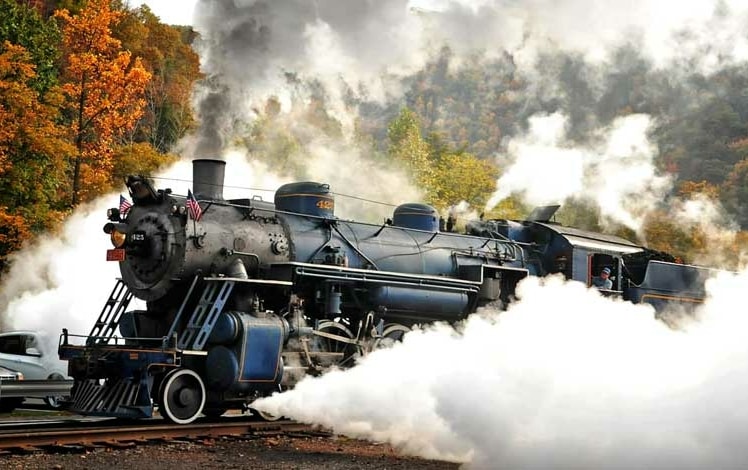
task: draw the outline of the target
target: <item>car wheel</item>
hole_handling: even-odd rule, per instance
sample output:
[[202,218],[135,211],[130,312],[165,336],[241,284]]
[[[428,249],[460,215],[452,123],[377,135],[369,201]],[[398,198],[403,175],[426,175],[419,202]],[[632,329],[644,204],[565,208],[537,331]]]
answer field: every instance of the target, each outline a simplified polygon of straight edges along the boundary
[[[48,396],[43,399],[44,403],[49,407],[55,409],[59,409],[63,407],[63,402],[65,401],[65,397],[61,396]],[[49,376],[47,380],[66,380],[62,375],[58,373],[54,373]]]
[[43,400],[45,404],[49,407],[54,409],[58,409],[62,408],[62,406],[61,402],[63,401],[63,397],[59,396],[48,396],[50,397],[45,397]]

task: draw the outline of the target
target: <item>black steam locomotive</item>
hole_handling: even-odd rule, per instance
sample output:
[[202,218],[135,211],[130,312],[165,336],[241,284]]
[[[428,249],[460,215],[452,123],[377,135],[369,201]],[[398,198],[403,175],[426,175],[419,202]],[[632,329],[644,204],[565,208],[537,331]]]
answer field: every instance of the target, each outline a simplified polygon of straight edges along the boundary
[[[606,267],[611,273],[612,287],[605,292],[636,302],[697,304],[703,300],[704,269],[675,263],[673,259],[620,238],[564,227],[549,221],[558,206],[539,208],[526,221],[480,220],[469,223],[465,235],[444,230],[438,213],[426,204],[405,204],[395,208],[392,219],[379,226],[335,218],[333,195],[327,185],[308,182],[287,184],[277,190],[273,204],[258,198],[223,200],[224,161],[195,160],[193,180],[194,199],[155,189],[146,178],[131,176],[126,183],[134,203],[125,216],[112,208],[105,229],[115,247],[107,252],[107,259],[119,262],[121,273],[90,334],[79,344],[64,330],[59,347],[60,358],[69,361],[69,373],[75,380],[70,407],[79,414],[135,418],[151,417],[156,406],[165,418],[182,425],[202,415],[217,416],[229,409],[249,409],[254,399],[291,385],[305,374],[318,374],[334,366],[345,367],[370,351],[398,340],[415,325],[436,321],[457,322],[489,302],[501,305],[511,300],[515,286],[523,277],[557,273],[588,284]],[[146,301],[145,310],[127,310],[133,296]]]

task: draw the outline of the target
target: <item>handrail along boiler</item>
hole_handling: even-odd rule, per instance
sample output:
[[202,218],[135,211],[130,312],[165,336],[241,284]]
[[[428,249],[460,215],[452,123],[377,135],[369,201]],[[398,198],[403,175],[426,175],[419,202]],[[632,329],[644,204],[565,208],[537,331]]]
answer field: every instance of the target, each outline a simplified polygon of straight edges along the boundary
[[[415,325],[436,321],[457,322],[487,303],[509,303],[517,282],[528,275],[558,273],[587,283],[604,265],[613,269],[615,284],[610,294],[660,305],[674,301],[690,304],[703,300],[703,269],[682,265],[623,239],[573,229],[549,222],[558,205],[534,212],[527,221],[480,220],[469,223],[465,235],[441,230],[438,212],[428,205],[410,203],[396,207],[391,221],[376,225],[335,218],[333,195],[327,185],[311,182],[290,183],[278,189],[272,204],[259,198],[223,199],[224,161],[201,159],[193,162],[193,190],[203,212],[198,221],[188,216],[187,198],[154,188],[145,177],[130,176],[126,182],[134,203],[125,216],[112,208],[105,228],[115,248],[107,252],[107,259],[119,262],[121,274],[84,344],[76,344],[64,330],[58,354],[69,363],[69,373],[75,380],[70,409],[81,414],[133,418],[151,417],[156,406],[164,417],[176,423],[189,423],[202,414],[215,417],[232,408],[245,409],[257,398],[295,383],[301,376],[352,364],[358,356],[398,340]],[[145,310],[127,310],[133,296],[146,301]]]

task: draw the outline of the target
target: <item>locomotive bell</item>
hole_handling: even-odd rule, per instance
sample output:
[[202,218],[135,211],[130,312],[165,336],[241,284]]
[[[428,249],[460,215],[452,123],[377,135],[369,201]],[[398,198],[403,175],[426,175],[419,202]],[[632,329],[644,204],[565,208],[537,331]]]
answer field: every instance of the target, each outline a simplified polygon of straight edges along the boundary
[[226,161],[211,159],[197,159],[193,161],[193,193],[197,199],[206,200],[223,200],[223,190]]

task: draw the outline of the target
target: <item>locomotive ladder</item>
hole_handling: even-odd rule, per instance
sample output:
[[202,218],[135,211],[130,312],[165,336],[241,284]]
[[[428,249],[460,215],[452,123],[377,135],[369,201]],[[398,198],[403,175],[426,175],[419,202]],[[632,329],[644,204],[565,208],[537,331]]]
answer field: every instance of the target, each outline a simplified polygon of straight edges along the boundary
[[234,281],[214,278],[212,279],[204,279],[206,283],[201,297],[193,312],[183,333],[180,337],[178,343],[178,348],[182,349],[201,350],[204,346],[235,285]]
[[121,316],[127,307],[133,296],[133,294],[121,279],[118,279],[112,291],[90,333],[86,343],[89,346],[95,344],[107,344],[117,328]]

